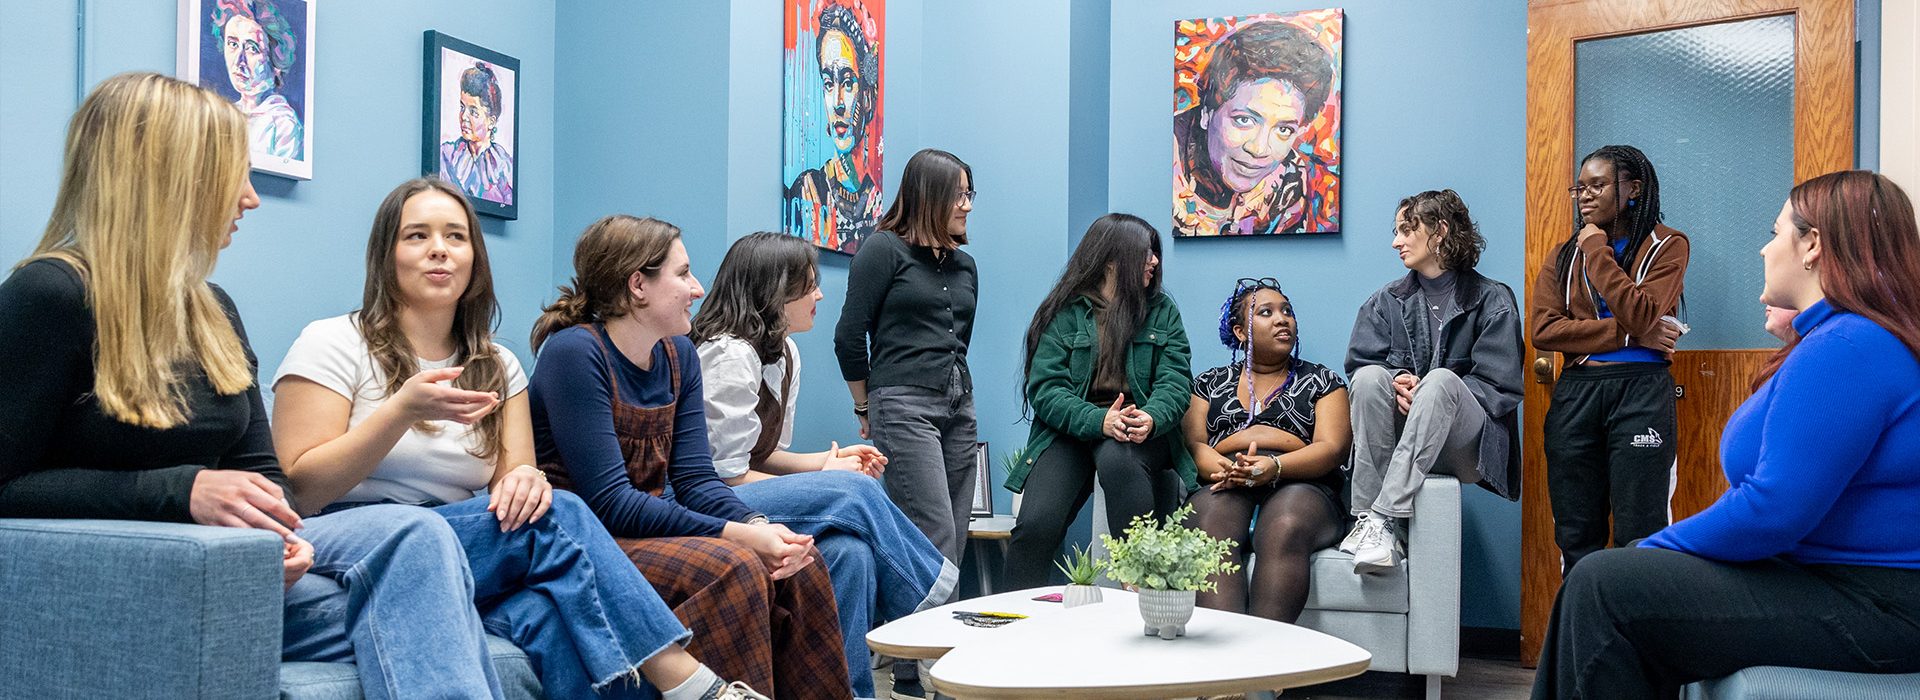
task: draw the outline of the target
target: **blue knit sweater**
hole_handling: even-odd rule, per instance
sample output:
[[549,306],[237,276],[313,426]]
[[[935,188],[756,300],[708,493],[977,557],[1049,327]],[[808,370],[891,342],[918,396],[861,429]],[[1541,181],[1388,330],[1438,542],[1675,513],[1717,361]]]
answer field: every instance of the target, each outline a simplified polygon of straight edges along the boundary
[[1803,339],[1778,371],[1730,418],[1721,443],[1721,460],[1731,488],[1707,510],[1666,528],[1641,544],[1724,561],[1751,561],[1780,556],[1795,562],[1864,565],[1920,569],[1920,360],[1888,330],[1860,315],[1837,310],[1823,300],[1802,312],[1793,323]]

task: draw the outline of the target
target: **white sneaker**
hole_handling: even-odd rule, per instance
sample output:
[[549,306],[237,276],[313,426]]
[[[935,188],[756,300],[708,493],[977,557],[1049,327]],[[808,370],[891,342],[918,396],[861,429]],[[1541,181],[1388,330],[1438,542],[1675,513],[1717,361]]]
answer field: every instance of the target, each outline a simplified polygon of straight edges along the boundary
[[1398,527],[1394,518],[1369,519],[1354,555],[1354,570],[1356,574],[1366,574],[1388,570],[1397,565],[1397,560],[1405,554],[1398,536]]
[[759,693],[742,682],[736,681],[719,687],[717,694],[710,696],[716,700],[771,700],[768,696]]
[[1349,554],[1353,554],[1357,551],[1367,525],[1371,519],[1371,511],[1367,511],[1358,515],[1355,525],[1348,535],[1341,541],[1338,547],[1338,551]]

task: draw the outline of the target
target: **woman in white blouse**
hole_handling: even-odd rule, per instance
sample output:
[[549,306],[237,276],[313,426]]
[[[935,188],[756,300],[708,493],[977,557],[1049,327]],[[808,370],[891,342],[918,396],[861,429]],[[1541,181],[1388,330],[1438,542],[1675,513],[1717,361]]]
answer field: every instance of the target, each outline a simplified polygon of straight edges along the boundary
[[887,458],[871,445],[831,443],[827,451],[797,453],[790,450],[799,382],[799,355],[790,335],[811,329],[819,299],[816,252],[805,240],[782,234],[761,232],[741,238],[729,249],[692,325],[704,382],[706,416],[715,469],[747,505],[797,532],[813,536],[831,575],[856,696],[871,697],[874,693],[865,634],[876,625],[946,602],[957,580],[957,570],[887,497],[876,481]]

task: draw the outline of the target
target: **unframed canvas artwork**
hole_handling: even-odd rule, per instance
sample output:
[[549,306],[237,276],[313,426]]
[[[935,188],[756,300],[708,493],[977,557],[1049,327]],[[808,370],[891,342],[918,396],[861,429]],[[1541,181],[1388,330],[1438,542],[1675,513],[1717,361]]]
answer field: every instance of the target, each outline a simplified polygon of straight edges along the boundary
[[247,116],[253,169],[297,179],[312,178],[314,16],[316,0],[181,0],[179,6],[178,72],[186,79],[213,90],[233,101]]
[[509,219],[517,218],[516,173],[519,61],[510,57],[430,30],[426,35],[428,107],[424,135],[428,144],[423,157],[423,171],[443,177],[469,196],[478,213]]
[[1325,9],[1304,12],[1176,21],[1175,25],[1174,146],[1173,209],[1174,235],[1185,237],[1339,232],[1340,228],[1340,146],[1343,10]]
[[783,210],[783,230],[823,248],[850,254],[856,252],[862,240],[875,231],[882,211],[882,142],[883,102],[881,74],[885,0],[783,0],[784,11]]

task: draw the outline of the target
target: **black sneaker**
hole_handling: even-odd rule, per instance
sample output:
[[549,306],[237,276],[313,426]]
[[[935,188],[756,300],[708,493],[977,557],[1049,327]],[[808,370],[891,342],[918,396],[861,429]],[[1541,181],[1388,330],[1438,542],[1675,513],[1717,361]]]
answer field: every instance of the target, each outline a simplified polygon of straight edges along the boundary
[[919,678],[919,669],[916,661],[901,659],[895,661],[892,667],[892,679],[890,696],[895,700],[924,700],[926,696],[926,691]]

